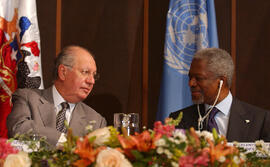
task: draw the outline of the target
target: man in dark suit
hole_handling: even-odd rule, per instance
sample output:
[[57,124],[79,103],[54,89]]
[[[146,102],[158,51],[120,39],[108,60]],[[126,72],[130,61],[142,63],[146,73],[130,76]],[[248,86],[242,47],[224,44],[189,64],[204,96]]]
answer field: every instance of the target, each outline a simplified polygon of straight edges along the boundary
[[228,141],[251,142],[261,139],[270,142],[270,132],[269,128],[270,124],[270,112],[259,108],[241,101],[234,97],[232,97],[230,90],[234,69],[233,61],[230,55],[224,50],[216,48],[208,48],[200,50],[194,55],[189,72],[189,84],[194,105],[172,113],[171,112],[170,117],[175,118],[183,111],[183,118],[177,128],[187,129],[193,126],[195,129],[212,131],[213,127],[217,130],[219,134],[226,136]]
[[7,124],[9,137],[13,137],[16,133],[26,133],[30,130],[39,135],[47,137],[47,142],[54,146],[59,143],[66,141],[65,135],[67,131],[64,125],[65,120],[68,123],[70,128],[72,128],[74,135],[81,136],[85,135],[86,131],[85,127],[95,120],[95,125],[92,125],[94,129],[100,128],[106,126],[106,120],[99,114],[91,108],[82,102],[90,93],[96,80],[97,70],[95,61],[91,53],[84,48],[77,46],[70,46],[63,49],[63,50],[56,58],[55,63],[54,78],[55,78],[53,86],[45,90],[23,89],[18,89],[13,95],[13,107],[12,111],[8,117]]

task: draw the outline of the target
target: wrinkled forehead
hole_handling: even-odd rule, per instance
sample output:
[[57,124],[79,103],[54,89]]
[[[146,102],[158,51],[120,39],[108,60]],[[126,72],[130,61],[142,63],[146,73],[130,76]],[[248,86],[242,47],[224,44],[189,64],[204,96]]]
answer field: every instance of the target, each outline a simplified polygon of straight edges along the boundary
[[78,54],[74,55],[74,66],[86,68],[96,69],[96,65],[95,61],[93,57],[90,53],[86,52],[82,52],[80,53],[76,53]]
[[193,59],[190,67],[190,71],[193,70],[199,70],[197,69],[203,70],[201,69],[206,70],[207,68],[207,61],[203,59]]
[[193,59],[190,67],[189,74],[201,74],[214,75],[214,74],[210,69],[208,66],[208,61],[204,59]]

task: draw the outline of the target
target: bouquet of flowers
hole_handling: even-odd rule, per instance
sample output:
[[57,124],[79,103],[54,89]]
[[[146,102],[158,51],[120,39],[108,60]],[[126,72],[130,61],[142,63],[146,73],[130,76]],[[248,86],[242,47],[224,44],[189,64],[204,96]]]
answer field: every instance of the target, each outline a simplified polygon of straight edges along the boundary
[[[174,125],[181,121],[181,116],[176,120],[166,119],[165,124],[159,122],[155,122],[153,130],[144,130],[140,133],[128,136],[123,128],[123,134],[119,134],[115,128],[111,126],[95,130],[83,137],[77,137],[72,135],[72,130],[69,129],[66,142],[60,147],[53,149],[48,149],[47,145],[39,142],[39,148],[33,148],[34,151],[29,153],[19,152],[6,143],[0,145],[0,157],[1,161],[0,166],[11,167],[13,162],[17,166],[26,166],[63,167],[67,166],[84,167],[149,167],[157,167],[161,166],[170,167],[186,167],[209,166],[213,167],[222,166],[229,166],[233,167],[244,166],[270,166],[269,155],[268,148],[264,148],[263,141],[257,142],[257,148],[256,152],[252,152],[246,153],[244,149],[236,147],[238,145],[228,145],[225,137],[219,136],[215,130],[211,133],[204,131],[200,132],[196,131],[192,128],[188,130],[176,129]],[[262,158],[256,156],[258,150],[263,155]]]
[[31,162],[30,158],[29,158],[27,153],[20,151],[17,149],[11,146],[11,144],[5,139],[0,139],[0,167],[4,166],[6,167],[19,166],[30,167],[31,163]]

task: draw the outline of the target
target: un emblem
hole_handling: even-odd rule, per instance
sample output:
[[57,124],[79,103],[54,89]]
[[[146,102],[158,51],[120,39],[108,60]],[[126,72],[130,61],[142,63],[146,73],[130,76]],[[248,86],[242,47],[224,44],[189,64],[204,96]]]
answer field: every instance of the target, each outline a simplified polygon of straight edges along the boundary
[[202,48],[208,47],[207,22],[207,17],[206,4],[205,0],[198,1],[190,0],[181,0],[179,1],[174,1],[174,3],[169,5],[172,7],[168,10],[167,21],[166,39],[165,48],[165,63],[169,66],[174,69],[181,74],[187,75],[188,73],[192,58],[196,51]]

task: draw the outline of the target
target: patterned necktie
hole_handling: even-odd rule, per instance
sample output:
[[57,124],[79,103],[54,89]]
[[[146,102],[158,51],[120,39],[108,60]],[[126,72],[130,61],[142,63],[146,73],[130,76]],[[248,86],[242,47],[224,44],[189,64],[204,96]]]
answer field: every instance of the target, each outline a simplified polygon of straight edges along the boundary
[[66,102],[62,102],[61,104],[62,108],[58,113],[56,117],[56,128],[59,132],[66,133],[66,128],[64,124],[64,123],[66,119],[65,117],[66,111],[69,107],[69,104]]
[[215,116],[219,111],[215,106],[210,113],[209,116],[207,130],[210,132],[212,132],[212,130],[214,127],[219,134],[219,130],[216,122],[214,118]]

